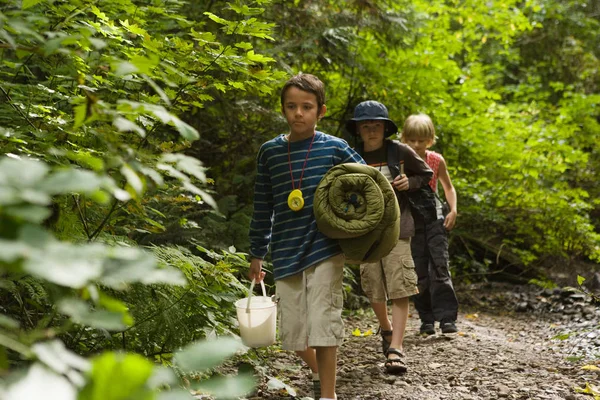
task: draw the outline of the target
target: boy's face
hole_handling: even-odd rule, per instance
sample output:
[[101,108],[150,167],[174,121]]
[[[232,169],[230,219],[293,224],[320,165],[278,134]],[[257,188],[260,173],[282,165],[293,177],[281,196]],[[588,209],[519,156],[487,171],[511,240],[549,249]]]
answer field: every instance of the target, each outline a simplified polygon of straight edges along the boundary
[[364,144],[365,151],[369,151],[376,150],[382,146],[383,146],[384,135],[385,129],[385,122],[380,120],[368,120],[364,121],[357,122],[357,128],[362,140]]
[[324,104],[319,111],[318,107],[316,95],[312,93],[304,91],[292,85],[286,92],[284,96],[284,102],[282,108],[282,112],[286,119],[290,128],[290,135],[301,138],[309,137],[314,133],[317,122],[325,114],[326,108]]
[[413,149],[419,155],[423,158],[428,147],[430,147],[431,140],[425,138],[417,137],[412,137],[405,140],[405,143]]

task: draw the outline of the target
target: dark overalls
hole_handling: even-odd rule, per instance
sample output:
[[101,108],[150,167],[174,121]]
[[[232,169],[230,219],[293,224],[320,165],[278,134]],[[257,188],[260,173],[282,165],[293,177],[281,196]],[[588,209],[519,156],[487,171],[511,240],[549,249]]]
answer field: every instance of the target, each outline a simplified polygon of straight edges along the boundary
[[415,224],[415,234],[412,239],[411,250],[418,279],[419,294],[412,297],[422,323],[432,323],[443,320],[456,321],[458,310],[458,301],[453,286],[449,270],[448,234],[443,224],[445,219],[437,219],[434,207],[433,216],[430,210],[419,210],[413,206],[413,217]]

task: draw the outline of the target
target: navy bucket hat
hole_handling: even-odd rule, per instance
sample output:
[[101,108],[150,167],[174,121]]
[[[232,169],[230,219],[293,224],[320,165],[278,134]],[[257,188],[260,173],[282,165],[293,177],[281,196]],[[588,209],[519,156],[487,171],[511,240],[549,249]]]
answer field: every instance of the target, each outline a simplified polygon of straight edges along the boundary
[[389,115],[386,106],[379,102],[371,100],[360,102],[354,109],[354,117],[346,123],[346,128],[353,136],[357,136],[357,122],[369,120],[381,120],[385,121],[385,126],[384,137],[388,137],[398,132],[398,128],[396,124],[389,119]]

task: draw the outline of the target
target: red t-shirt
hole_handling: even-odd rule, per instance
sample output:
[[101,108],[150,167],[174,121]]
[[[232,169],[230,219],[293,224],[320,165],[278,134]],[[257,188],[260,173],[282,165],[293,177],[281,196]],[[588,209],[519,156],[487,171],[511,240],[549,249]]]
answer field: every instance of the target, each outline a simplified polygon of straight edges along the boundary
[[433,175],[429,183],[429,184],[433,191],[437,193],[438,173],[440,163],[443,159],[442,155],[433,151],[426,150],[426,162],[433,171]]

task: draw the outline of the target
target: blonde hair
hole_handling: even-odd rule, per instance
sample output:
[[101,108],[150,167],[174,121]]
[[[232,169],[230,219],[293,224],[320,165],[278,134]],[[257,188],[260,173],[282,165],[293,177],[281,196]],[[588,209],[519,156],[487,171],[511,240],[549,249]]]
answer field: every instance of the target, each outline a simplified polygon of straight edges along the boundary
[[405,122],[403,127],[401,136],[403,142],[415,138],[428,139],[431,145],[435,144],[436,140],[435,129],[431,118],[425,114],[416,114],[408,117]]

